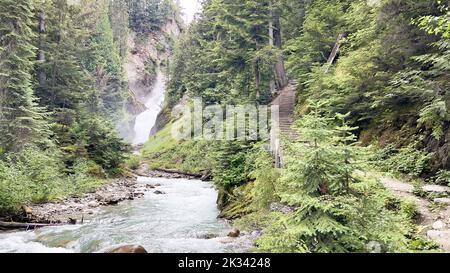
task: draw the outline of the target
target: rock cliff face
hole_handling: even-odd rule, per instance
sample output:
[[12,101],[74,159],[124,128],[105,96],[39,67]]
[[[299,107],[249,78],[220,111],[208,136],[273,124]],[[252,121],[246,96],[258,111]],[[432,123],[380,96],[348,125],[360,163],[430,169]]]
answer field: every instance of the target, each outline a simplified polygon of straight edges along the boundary
[[131,32],[128,41],[128,56],[124,67],[128,82],[130,95],[127,106],[127,117],[119,126],[120,135],[130,142],[134,137],[134,125],[136,116],[146,110],[145,105],[146,98],[149,96],[155,81],[158,71],[166,73],[168,61],[172,53],[174,41],[180,33],[181,29],[176,20],[171,18],[159,29],[148,33],[139,33]]

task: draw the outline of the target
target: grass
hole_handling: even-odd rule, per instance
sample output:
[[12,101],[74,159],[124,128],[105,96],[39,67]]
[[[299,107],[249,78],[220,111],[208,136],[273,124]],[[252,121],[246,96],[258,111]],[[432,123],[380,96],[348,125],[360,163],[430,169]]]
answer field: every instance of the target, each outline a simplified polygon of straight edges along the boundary
[[171,133],[172,123],[169,123],[158,133],[147,141],[142,151],[142,161],[147,164],[153,169],[161,168],[177,170],[192,173],[199,173],[211,170],[213,166],[213,146],[211,142],[205,141],[193,141],[195,140],[178,141],[172,137]]

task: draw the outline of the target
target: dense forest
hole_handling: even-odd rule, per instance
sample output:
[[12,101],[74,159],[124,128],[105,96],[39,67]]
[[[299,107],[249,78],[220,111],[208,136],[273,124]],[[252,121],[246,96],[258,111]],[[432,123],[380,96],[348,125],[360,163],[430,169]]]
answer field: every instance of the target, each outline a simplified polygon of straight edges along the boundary
[[126,59],[129,32],[145,33],[159,27],[164,19],[178,12],[172,1],[146,1],[142,0],[122,1],[79,1],[78,5],[65,0],[23,0],[17,1],[1,0],[0,5],[0,170],[0,212],[5,213],[17,210],[21,205],[36,202],[43,202],[57,198],[86,192],[105,182],[109,178],[123,175],[123,167],[131,147],[118,135],[118,124],[130,117],[128,111],[133,100],[128,87],[123,68]]
[[[416,194],[431,200],[449,195],[436,196],[418,189],[424,184],[450,185],[450,93],[450,1],[432,0],[202,0],[202,10],[174,43],[174,51],[168,63],[166,101],[158,120],[159,132],[144,145],[141,155],[130,155],[132,148],[118,134],[118,124],[129,117],[129,108],[133,101],[124,72],[129,32],[150,33],[159,29],[168,17],[179,18],[179,9],[173,1],[140,0],[81,0],[81,5],[71,5],[66,0],[0,0],[0,213],[11,213],[23,205],[84,193],[145,163],[153,169],[173,170],[212,178],[219,192],[218,204],[222,217],[233,220],[236,225],[249,232],[257,230],[261,235],[256,242],[256,252],[369,252],[375,247],[384,252],[422,251],[438,248],[419,231],[417,224],[419,210],[414,201],[399,198],[380,182],[381,177],[394,176],[416,186]],[[287,88],[296,89],[293,131],[282,136],[283,164],[278,167],[266,139],[209,141],[200,139],[177,141],[171,137],[171,127],[177,120],[171,109],[190,104],[198,96],[205,106],[250,105],[268,105]]]

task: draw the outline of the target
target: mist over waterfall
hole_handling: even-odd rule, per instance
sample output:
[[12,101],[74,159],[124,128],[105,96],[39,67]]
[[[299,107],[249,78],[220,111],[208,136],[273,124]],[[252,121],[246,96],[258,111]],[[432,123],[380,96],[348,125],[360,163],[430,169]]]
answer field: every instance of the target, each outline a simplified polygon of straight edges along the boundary
[[165,82],[166,80],[164,74],[159,70],[152,91],[146,99],[145,107],[147,108],[145,111],[136,117],[135,125],[134,127],[135,137],[133,140],[133,144],[136,145],[143,144],[149,139],[151,131],[156,122],[157,117],[161,110],[164,102],[165,96]]

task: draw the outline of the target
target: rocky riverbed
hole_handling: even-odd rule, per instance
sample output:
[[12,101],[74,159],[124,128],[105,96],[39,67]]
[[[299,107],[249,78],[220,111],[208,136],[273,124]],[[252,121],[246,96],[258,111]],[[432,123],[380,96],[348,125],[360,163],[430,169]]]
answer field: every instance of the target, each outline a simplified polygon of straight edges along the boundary
[[24,207],[22,214],[17,215],[0,219],[6,221],[13,221],[31,223],[71,224],[82,223],[84,219],[91,218],[101,207],[108,206],[114,206],[124,201],[142,198],[146,192],[152,191],[156,194],[163,194],[165,193],[157,189],[160,185],[144,185],[137,182],[137,176],[177,179],[181,178],[186,179],[193,179],[195,178],[187,175],[151,170],[147,165],[143,165],[138,170],[132,171],[135,173],[130,177],[117,179],[97,189],[95,192],[87,193],[79,197],[72,197],[62,200]]
[[84,218],[94,214],[100,206],[105,206],[116,205],[125,200],[133,200],[142,197],[148,189],[136,183],[136,177],[126,178],[117,179],[97,189],[95,192],[87,193],[80,197],[73,197],[58,201],[35,205],[23,209],[23,215],[12,217],[17,221],[32,223],[67,223],[74,224],[82,222]]

